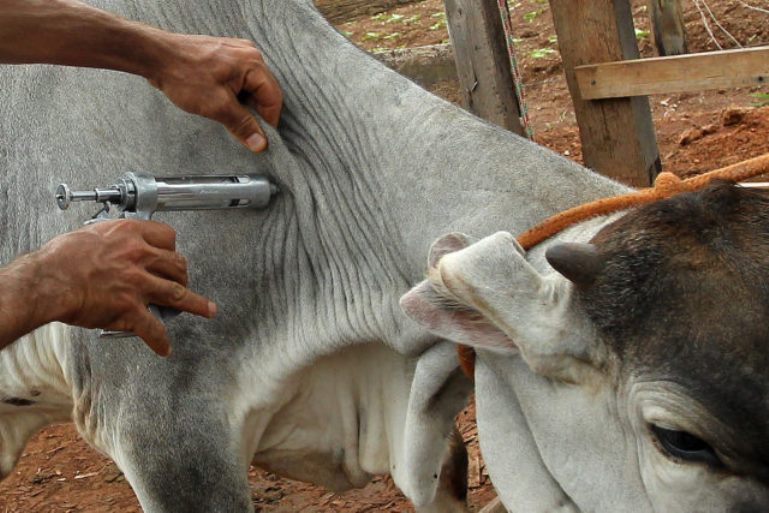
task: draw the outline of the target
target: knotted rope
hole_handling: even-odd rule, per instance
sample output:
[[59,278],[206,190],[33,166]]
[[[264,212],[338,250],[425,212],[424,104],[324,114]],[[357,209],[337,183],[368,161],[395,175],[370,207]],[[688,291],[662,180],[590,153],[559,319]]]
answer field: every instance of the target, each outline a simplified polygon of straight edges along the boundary
[[[669,172],[660,173],[656,179],[653,187],[640,190],[612,197],[600,199],[571,208],[547,218],[539,224],[519,235],[517,239],[524,250],[528,250],[561,231],[577,223],[591,218],[605,215],[671,197],[681,193],[699,190],[715,179],[737,182],[769,173],[769,153],[684,180]],[[471,380],[474,375],[475,353],[472,347],[459,345],[457,349],[461,368]]]

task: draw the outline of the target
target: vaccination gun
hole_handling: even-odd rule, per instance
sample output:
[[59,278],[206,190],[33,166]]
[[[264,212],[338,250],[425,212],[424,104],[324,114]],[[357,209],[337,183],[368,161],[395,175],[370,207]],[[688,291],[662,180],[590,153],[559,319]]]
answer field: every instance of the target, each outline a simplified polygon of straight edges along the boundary
[[[277,187],[260,175],[210,175],[157,178],[148,174],[129,172],[122,176],[114,185],[89,191],[74,191],[66,184],[58,185],[55,196],[58,207],[64,211],[74,202],[95,202],[103,204],[101,210],[84,224],[89,224],[110,219],[110,212],[113,207],[119,209],[119,217],[149,220],[156,211],[212,210],[225,209],[259,209],[267,207],[273,195],[278,193]],[[164,321],[176,316],[179,312],[172,309],[149,304],[148,309],[157,317]],[[100,336],[106,338],[120,338],[134,336],[130,333],[115,331],[102,331]]]

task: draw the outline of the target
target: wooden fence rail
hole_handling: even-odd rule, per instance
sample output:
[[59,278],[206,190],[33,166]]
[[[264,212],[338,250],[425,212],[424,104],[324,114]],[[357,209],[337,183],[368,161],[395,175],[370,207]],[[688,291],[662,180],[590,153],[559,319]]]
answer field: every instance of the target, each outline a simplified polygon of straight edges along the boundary
[[678,56],[653,58],[577,66],[575,70],[580,96],[584,100],[591,100],[660,94],[762,85],[769,85],[769,46],[751,49],[729,50]]

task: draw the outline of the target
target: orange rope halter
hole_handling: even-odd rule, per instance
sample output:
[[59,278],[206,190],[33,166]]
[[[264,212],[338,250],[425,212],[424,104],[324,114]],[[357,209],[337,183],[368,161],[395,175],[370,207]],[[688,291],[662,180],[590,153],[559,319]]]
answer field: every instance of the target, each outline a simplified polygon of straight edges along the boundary
[[[653,202],[671,197],[680,193],[699,190],[713,180],[718,179],[737,182],[769,172],[769,153],[733,165],[718,169],[684,180],[669,172],[660,173],[656,179],[653,187],[640,190],[612,197],[595,200],[561,212],[550,217],[518,236],[517,240],[524,250],[528,250],[538,244],[572,225],[590,218],[605,215],[636,206]],[[472,347],[459,345],[457,349],[460,365],[464,373],[472,380],[474,375],[475,353]]]

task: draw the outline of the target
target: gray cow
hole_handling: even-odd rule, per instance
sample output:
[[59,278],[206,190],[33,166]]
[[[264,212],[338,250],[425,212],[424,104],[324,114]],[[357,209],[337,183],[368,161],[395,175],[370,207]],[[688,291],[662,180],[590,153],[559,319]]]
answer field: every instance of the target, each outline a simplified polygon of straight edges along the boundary
[[[402,314],[398,298],[423,277],[424,261],[431,240],[448,231],[464,231],[478,237],[528,224],[563,207],[617,191],[620,187],[534,144],[485,123],[426,92],[356,49],[326,23],[308,0],[100,0],[96,6],[173,30],[245,37],[258,43],[285,91],[285,110],[278,132],[270,132],[271,149],[256,157],[232,142],[215,123],[183,114],[135,77],[110,72],[40,67],[0,69],[0,262],[7,262],[58,234],[79,226],[84,212],[55,210],[51,195],[60,181],[80,188],[108,184],[125,171],[143,171],[161,175],[259,172],[278,183],[282,192],[266,212],[210,212],[157,216],[177,228],[179,250],[189,257],[192,287],[217,301],[221,312],[213,322],[183,316],[169,325],[175,351],[167,361],[154,356],[141,343],[99,342],[92,333],[55,324],[39,330],[0,353],[0,472],[9,474],[31,433],[52,422],[73,420],[83,437],[118,463],[148,513],[252,511],[246,469],[251,461],[282,474],[339,488],[363,485],[373,473],[390,472],[405,494],[425,511],[463,511],[461,452],[448,449],[453,416],[465,401],[469,386],[457,371],[452,349]],[[515,449],[498,437],[504,452]]]
[[492,479],[506,507],[525,512],[754,513],[769,511],[769,380],[767,375],[769,330],[765,321],[769,314],[769,196],[726,183],[716,183],[698,193],[689,193],[604,219],[583,223],[525,253],[510,234],[502,231],[473,244],[458,233],[442,237],[431,250],[429,279],[402,298],[405,311],[438,335],[477,347],[476,388],[479,437]]

